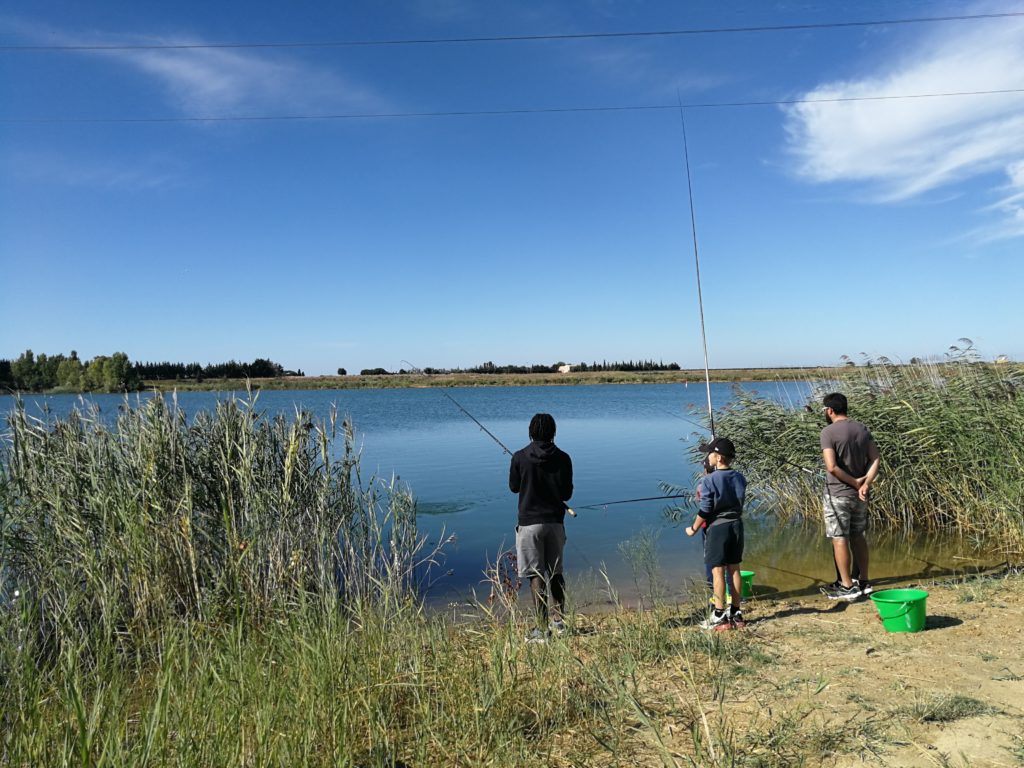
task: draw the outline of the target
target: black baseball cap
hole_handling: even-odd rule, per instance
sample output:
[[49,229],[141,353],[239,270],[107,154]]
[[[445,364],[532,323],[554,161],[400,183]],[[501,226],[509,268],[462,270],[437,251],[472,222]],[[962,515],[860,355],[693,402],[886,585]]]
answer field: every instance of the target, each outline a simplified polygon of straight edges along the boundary
[[727,438],[718,437],[714,439],[709,443],[699,445],[699,451],[706,453],[716,452],[727,458],[734,458],[736,455],[735,447],[732,441]]

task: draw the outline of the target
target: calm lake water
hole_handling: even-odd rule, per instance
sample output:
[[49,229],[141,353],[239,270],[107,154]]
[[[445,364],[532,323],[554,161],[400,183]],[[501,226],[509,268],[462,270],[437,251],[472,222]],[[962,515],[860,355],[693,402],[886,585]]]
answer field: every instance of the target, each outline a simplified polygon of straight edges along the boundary
[[[454,534],[429,596],[433,603],[455,602],[480,589],[483,569],[514,542],[517,498],[507,490],[509,457],[438,389],[397,389],[393,390],[265,391],[259,395],[258,408],[267,414],[293,414],[297,406],[325,419],[334,405],[354,421],[362,454],[362,476],[398,477],[412,488],[420,510],[419,529],[432,541]],[[707,435],[683,418],[700,422],[707,400],[702,384],[452,388],[450,394],[513,451],[528,443],[527,425],[534,412],[551,412],[558,425],[556,443],[573,457],[575,479],[574,507],[662,494],[661,481],[692,487],[699,467],[692,463],[688,450]],[[665,516],[666,500],[580,510],[577,519],[567,518],[566,574],[581,605],[599,605],[609,600],[603,570],[622,600],[632,602],[649,589],[646,575],[638,580],[624,550],[655,542],[661,591],[670,599],[684,597],[688,583],[703,572],[699,538],[690,539]],[[746,568],[756,571],[758,590],[798,591],[834,578],[827,541],[815,526],[777,526],[755,516],[748,520]],[[872,581],[962,569],[976,562],[956,541],[873,537]],[[762,396],[802,405],[809,389],[803,382],[742,384]],[[63,416],[82,401],[77,396],[26,396],[29,412]],[[187,414],[209,409],[231,393],[185,392],[176,396]],[[92,395],[87,398],[113,417],[125,398],[115,395]],[[733,384],[713,384],[711,397],[716,410],[731,401]],[[13,397],[0,395],[0,419],[13,407]],[[132,403],[151,395],[131,396]]]

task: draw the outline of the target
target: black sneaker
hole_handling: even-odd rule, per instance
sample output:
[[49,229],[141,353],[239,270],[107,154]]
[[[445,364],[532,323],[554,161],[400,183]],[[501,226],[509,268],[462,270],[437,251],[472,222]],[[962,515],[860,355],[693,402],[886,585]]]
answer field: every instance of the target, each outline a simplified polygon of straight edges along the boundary
[[861,589],[855,581],[849,587],[845,587],[840,584],[838,587],[822,588],[822,592],[831,600],[853,601],[861,597],[862,593]]
[[729,614],[729,621],[735,628],[740,629],[744,628],[746,625],[743,615],[742,610],[738,608],[734,608],[730,607]]
[[862,595],[867,596],[873,593],[873,585],[869,581],[865,580],[859,580],[854,582],[860,589]]

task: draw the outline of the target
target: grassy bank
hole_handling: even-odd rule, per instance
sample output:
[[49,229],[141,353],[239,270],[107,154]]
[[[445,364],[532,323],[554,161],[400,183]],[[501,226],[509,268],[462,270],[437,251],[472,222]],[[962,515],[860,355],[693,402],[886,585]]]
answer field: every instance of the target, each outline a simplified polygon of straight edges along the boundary
[[952,766],[1022,764],[1019,634],[1007,634],[1024,619],[1020,576],[929,586],[931,624],[922,635],[885,635],[868,605],[837,606],[818,599],[759,599],[747,607],[752,622],[744,632],[708,633],[693,626],[689,606],[665,606],[639,614],[621,609],[599,617],[574,616],[575,634],[540,645],[524,644],[522,622],[490,619],[479,607],[457,624],[406,606],[335,614],[301,608],[273,621],[173,622],[151,637],[144,654],[108,649],[84,665],[71,646],[42,669],[15,653],[3,686],[0,765],[345,766],[755,766],[759,768],[848,764]]
[[[521,374],[482,374],[466,373],[419,375],[415,374],[403,374],[372,376],[344,376],[294,377],[255,379],[251,381],[252,386],[263,389],[333,389],[505,386],[674,383],[703,384],[705,379],[704,370],[635,372],[622,371]],[[832,375],[833,368],[749,368],[745,369],[715,369],[710,372],[712,382],[771,381],[801,380]],[[218,379],[199,382],[158,380],[144,382],[146,387],[163,391],[245,391],[247,381],[240,379]]]

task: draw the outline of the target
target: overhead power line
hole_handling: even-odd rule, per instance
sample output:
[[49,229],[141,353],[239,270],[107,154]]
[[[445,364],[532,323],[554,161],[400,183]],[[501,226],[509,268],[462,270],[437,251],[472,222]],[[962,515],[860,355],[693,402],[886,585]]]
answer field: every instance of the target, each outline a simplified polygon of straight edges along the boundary
[[[278,121],[330,121],[343,120],[522,115],[541,114],[620,112],[675,110],[681,109],[678,104],[576,107],[526,108],[483,110],[463,110],[373,113],[210,116],[150,117],[48,117],[20,118],[0,117],[0,124],[89,124],[134,123],[138,124],[183,123],[267,122]],[[1024,94],[1024,88],[868,96],[799,99],[732,101],[683,103],[681,108],[690,109],[729,108],[829,103],[881,101],[1015,94]]]
[[0,51],[50,52],[160,50],[294,48],[324,48],[458,44],[508,42],[668,37],[680,36],[833,29],[1010,18],[1024,16],[1024,12],[1004,12],[1000,13],[866,20],[858,21],[727,27],[719,27],[621,32],[484,36],[480,37],[426,38],[370,40],[303,41],[214,43],[88,44],[35,45],[0,44]]

